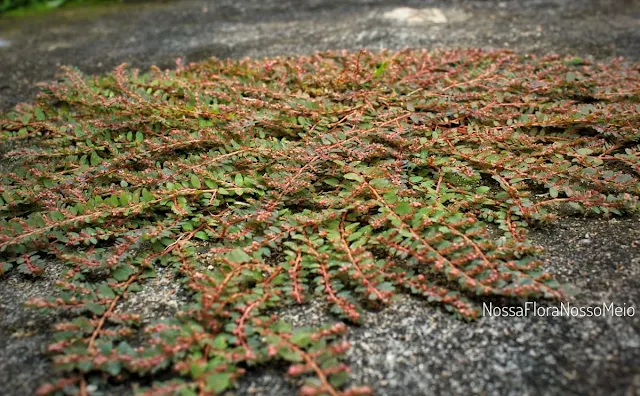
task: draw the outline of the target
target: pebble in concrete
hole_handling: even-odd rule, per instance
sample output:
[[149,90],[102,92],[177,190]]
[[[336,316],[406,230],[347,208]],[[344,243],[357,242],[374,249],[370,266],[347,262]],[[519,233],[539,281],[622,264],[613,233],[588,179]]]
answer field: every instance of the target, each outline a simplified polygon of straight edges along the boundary
[[418,9],[406,7],[399,7],[383,14],[383,18],[411,25],[430,23],[440,24],[448,22],[447,18],[441,10],[437,8],[428,8]]

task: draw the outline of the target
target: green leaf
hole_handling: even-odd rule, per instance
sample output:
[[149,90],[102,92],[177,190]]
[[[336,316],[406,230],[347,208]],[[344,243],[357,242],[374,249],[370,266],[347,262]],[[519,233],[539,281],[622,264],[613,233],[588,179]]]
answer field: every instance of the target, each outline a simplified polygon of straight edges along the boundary
[[238,172],[235,176],[235,181],[234,179],[235,184],[239,187],[242,187],[243,185],[243,178],[241,174],[239,173]]
[[156,274],[153,268],[152,268],[145,270],[139,277],[139,279],[155,278],[156,276]]
[[90,371],[93,367],[93,362],[90,360],[85,360],[78,363],[78,369],[83,372],[86,373]]
[[330,376],[330,382],[333,386],[337,388],[341,387],[348,382],[349,378],[349,372],[341,371]]
[[117,269],[112,272],[111,276],[118,281],[124,281],[128,280],[130,276],[134,273],[133,269],[127,264],[121,264]]
[[194,362],[190,364],[190,373],[192,378],[196,379],[200,377],[205,371],[206,367],[207,366],[199,362]]
[[92,312],[96,315],[101,315],[106,311],[106,307],[102,305],[93,302],[89,302],[85,305],[87,309]]
[[119,354],[123,355],[127,355],[131,356],[135,355],[136,351],[125,341],[123,341],[119,343],[117,348],[116,349]]
[[104,298],[111,299],[115,297],[116,295],[113,291],[107,284],[103,283],[101,284],[100,284],[97,290],[98,291],[98,295]]
[[586,148],[583,148],[576,150],[577,153],[584,156],[589,155],[593,153],[593,150]]
[[193,174],[190,179],[191,183],[192,186],[197,189],[200,189],[202,186],[201,182],[197,175]]
[[397,204],[394,210],[398,215],[404,215],[408,214],[412,212],[412,208],[409,203],[403,201]]
[[107,372],[113,376],[115,376],[119,374],[121,370],[121,362],[117,360],[111,360],[104,364],[103,369]]
[[237,248],[227,254],[227,259],[232,262],[241,263],[243,263],[248,262],[252,260],[252,258],[240,248]]
[[385,61],[377,67],[374,73],[374,78],[378,78],[383,75],[387,68],[389,64],[389,62]]
[[618,175],[614,180],[615,183],[624,183],[634,181],[635,179],[634,177],[628,174],[620,174],[622,175]]
[[364,180],[361,176],[354,173],[348,173],[344,175],[344,177],[345,179],[354,180],[354,181],[363,182]]
[[31,114],[27,113],[25,113],[21,118],[21,120],[23,124],[28,124],[30,122],[31,118]]
[[46,117],[42,109],[40,108],[36,108],[34,113],[37,121],[42,121],[46,119]]
[[17,234],[21,234],[25,231],[24,230],[21,224],[16,222],[12,222],[14,223],[11,223],[11,227],[14,229]]
[[212,343],[212,346],[216,349],[223,350],[227,348],[226,336],[222,335],[218,335],[218,337],[217,335]]
[[0,262],[0,275],[9,271],[13,268],[13,264],[12,263],[4,262],[5,263]]
[[183,221],[182,226],[183,231],[191,231],[195,228],[193,228],[193,224],[189,221]]
[[229,388],[230,384],[231,374],[229,373],[214,373],[206,376],[206,390],[215,392],[216,393],[220,393]]
[[558,192],[557,188],[553,187],[552,186],[549,190],[550,196],[553,198],[557,198],[558,196]]
[[565,62],[568,65],[578,66],[584,64],[584,60],[582,58],[578,57],[575,57],[571,59]]
[[395,288],[393,284],[389,282],[382,282],[376,286],[377,289],[384,292],[391,292],[395,290]]
[[67,0],[50,0],[45,3],[46,8],[57,8],[63,5]]
[[187,387],[183,387],[178,390],[178,396],[198,396],[198,393],[192,389]]
[[383,197],[385,201],[389,204],[392,204],[398,201],[398,197],[396,192],[394,191],[393,191],[383,194]]
[[142,200],[145,202],[153,201],[155,199],[153,195],[152,196],[148,189],[144,188],[142,191]]
[[289,347],[282,347],[278,349],[278,354],[284,359],[291,362],[301,362],[303,359],[301,355],[297,352],[293,350]]
[[374,187],[379,188],[385,188],[383,187],[389,186],[390,183],[388,179],[384,178],[377,178],[369,181],[369,184]]
[[144,134],[142,132],[138,131],[139,132],[136,132],[135,138],[136,142],[141,143],[144,139]]
[[291,342],[301,347],[304,347],[308,345],[311,341],[311,334],[307,331],[299,329],[295,330],[291,337]]
[[99,343],[99,348],[100,352],[104,355],[109,355],[113,349],[113,343],[110,341],[104,341]]
[[124,191],[120,194],[119,199],[120,201],[123,206],[127,206],[129,204],[130,200],[130,194],[126,191]]
[[102,162],[102,158],[94,151],[92,151],[90,158],[90,164],[93,166],[95,166],[101,163]]
[[202,240],[206,241],[209,240],[209,237],[207,233],[203,231],[198,231],[194,236],[199,239]]
[[209,179],[205,179],[204,181],[206,186],[210,189],[216,189],[218,188],[218,184],[215,182]]

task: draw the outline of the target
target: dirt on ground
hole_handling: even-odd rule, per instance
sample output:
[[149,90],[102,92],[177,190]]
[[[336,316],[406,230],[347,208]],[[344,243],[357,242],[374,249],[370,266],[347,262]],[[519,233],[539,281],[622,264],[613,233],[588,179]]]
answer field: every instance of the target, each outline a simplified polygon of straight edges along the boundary
[[[509,48],[524,53],[573,55],[602,62],[620,56],[636,64],[640,59],[640,2],[631,0],[390,1],[372,0],[246,0],[194,1],[149,2],[73,9],[21,18],[0,17],[0,109],[5,110],[19,102],[34,100],[37,82],[54,79],[59,65],[73,65],[90,74],[103,73],[124,62],[143,69],[155,63],[162,68],[173,67],[178,56],[188,63],[209,57],[232,58],[297,55],[326,50],[477,47],[486,48]],[[351,328],[347,339],[353,346],[346,359],[353,371],[353,384],[370,384],[378,395],[479,394],[504,395],[633,395],[640,394],[640,225],[638,217],[610,219],[565,217],[555,225],[531,231],[531,240],[545,248],[545,266],[562,280],[576,285],[577,295],[569,302],[575,306],[597,306],[605,303],[634,308],[634,314],[620,317],[483,317],[472,323],[457,320],[439,307],[405,296],[380,313],[368,313],[365,325]],[[33,281],[14,272],[0,281],[0,395],[27,395],[52,378],[52,368],[45,347],[51,340],[51,324],[60,319],[22,307],[29,297],[54,295],[54,284],[63,267],[52,263],[42,280]],[[185,298],[168,274],[162,274],[126,303],[143,313],[146,322],[174,314]],[[283,377],[283,368],[257,368],[240,381],[237,395],[294,395],[297,385]],[[335,321],[320,301],[281,312],[284,317],[298,325],[315,325]],[[123,395],[132,393],[131,383],[98,390],[95,394]]]

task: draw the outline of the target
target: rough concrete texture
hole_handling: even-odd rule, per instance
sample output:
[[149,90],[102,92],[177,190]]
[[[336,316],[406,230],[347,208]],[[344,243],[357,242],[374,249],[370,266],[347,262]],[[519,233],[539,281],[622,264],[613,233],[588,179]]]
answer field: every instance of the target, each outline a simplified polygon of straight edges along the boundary
[[[325,49],[473,47],[493,48],[508,47],[522,52],[571,54],[603,61],[619,55],[635,63],[640,59],[640,2],[629,0],[393,1],[371,0],[309,0],[301,1],[251,0],[191,1],[141,3],[87,9],[61,10],[51,14],[19,19],[0,18],[0,109],[6,109],[20,101],[33,100],[35,82],[53,79],[58,65],[71,64],[88,73],[102,73],[125,61],[141,69],[153,64],[171,68],[178,56],[192,62],[211,56],[237,58],[303,54]],[[472,324],[456,320],[445,311],[404,295],[392,306],[379,313],[369,313],[365,325],[351,329],[346,338],[353,344],[347,360],[353,371],[353,384],[370,384],[379,395],[479,394],[546,395],[583,394],[640,395],[640,316],[579,318],[530,316],[522,318],[484,317]],[[532,239],[545,248],[546,267],[580,290],[571,302],[577,307],[613,303],[640,311],[640,227],[637,217],[621,219],[563,218],[557,225],[531,232]],[[0,395],[28,395],[53,375],[44,349],[51,340],[50,325],[58,319],[22,307],[28,297],[55,294],[54,282],[62,267],[53,263],[43,279],[35,282],[13,273],[0,282]],[[147,283],[145,291],[126,301],[127,308],[139,307],[146,322],[172,314],[188,297],[167,273]],[[238,386],[237,395],[294,395],[296,384],[282,377],[285,368],[261,368],[250,371]],[[315,325],[334,321],[320,301],[286,310],[282,315],[296,325]],[[127,384],[99,390],[93,394],[131,394],[133,389]]]

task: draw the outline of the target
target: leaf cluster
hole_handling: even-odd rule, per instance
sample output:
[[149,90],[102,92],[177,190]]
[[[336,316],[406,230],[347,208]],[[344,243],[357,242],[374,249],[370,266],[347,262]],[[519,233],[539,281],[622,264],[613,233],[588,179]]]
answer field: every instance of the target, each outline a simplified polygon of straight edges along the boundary
[[[86,391],[88,374],[102,373],[102,381],[173,371],[175,379],[156,383],[146,394],[213,394],[225,391],[253,365],[279,362],[288,365],[288,375],[301,378],[301,395],[354,395],[371,393],[369,387],[348,387],[347,368],[339,359],[346,349],[344,324],[318,329],[294,329],[277,318],[277,308],[322,298],[336,316],[349,323],[362,323],[364,311],[388,305],[396,292],[417,294],[467,320],[479,316],[478,300],[498,296],[510,299],[564,298],[561,285],[540,268],[539,249],[526,239],[529,226],[555,220],[559,211],[612,216],[637,212],[640,189],[640,70],[615,62],[603,65],[550,56],[539,58],[500,51],[461,50],[428,52],[407,50],[393,53],[324,53],[306,57],[235,61],[214,59],[165,72],[155,68],[145,75],[122,66],[107,76],[89,77],[69,67],[62,81],[44,86],[36,104],[22,105],[0,119],[0,139],[5,148],[5,170],[0,177],[0,273],[16,270],[38,277],[53,259],[62,262],[68,270],[58,281],[59,295],[30,301],[31,306],[71,311],[73,319],[56,325],[56,343],[49,347],[64,378],[40,389],[40,393]],[[140,314],[115,309],[132,293],[143,289],[160,267],[168,267],[194,296],[177,317],[143,327]],[[203,245],[214,258],[208,262],[198,253]]]
[[0,14],[12,12],[16,15],[20,15],[21,12],[29,11],[33,10],[37,11],[53,9],[65,6],[71,4],[93,3],[108,2],[122,2],[122,0],[2,0],[0,3]]

